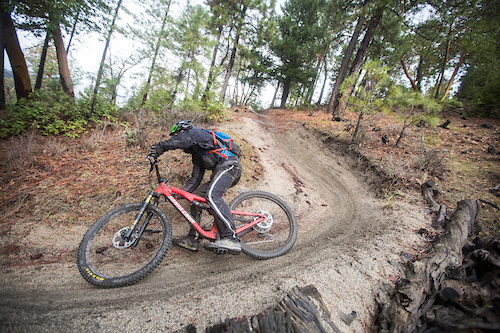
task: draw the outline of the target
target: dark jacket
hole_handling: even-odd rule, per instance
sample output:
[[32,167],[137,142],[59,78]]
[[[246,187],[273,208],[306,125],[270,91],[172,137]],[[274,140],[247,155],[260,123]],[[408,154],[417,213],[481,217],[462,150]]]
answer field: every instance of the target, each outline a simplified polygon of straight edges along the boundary
[[191,129],[182,131],[165,141],[160,141],[157,147],[157,152],[160,154],[168,150],[182,149],[184,152],[192,154],[193,171],[191,177],[185,184],[182,189],[192,193],[200,184],[203,179],[205,170],[214,170],[218,167],[225,165],[240,164],[238,157],[232,156],[227,159],[220,158],[215,154],[206,154],[206,151],[215,149],[214,140],[212,135],[201,127],[197,126]]

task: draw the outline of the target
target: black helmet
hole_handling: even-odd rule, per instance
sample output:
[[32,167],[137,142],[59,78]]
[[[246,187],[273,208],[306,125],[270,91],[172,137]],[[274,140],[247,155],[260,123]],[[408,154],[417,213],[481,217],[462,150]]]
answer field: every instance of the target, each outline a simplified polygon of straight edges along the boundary
[[183,130],[187,130],[193,128],[194,126],[191,121],[192,120],[183,120],[176,122],[172,127],[170,134],[171,136],[178,133]]

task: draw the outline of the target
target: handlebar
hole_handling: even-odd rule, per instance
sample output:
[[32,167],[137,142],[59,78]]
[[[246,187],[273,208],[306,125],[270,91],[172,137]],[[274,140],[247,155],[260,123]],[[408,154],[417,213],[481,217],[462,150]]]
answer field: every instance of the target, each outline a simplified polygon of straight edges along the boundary
[[163,182],[162,181],[158,166],[158,156],[151,154],[149,154],[146,158],[150,163],[150,169],[149,173],[150,175],[154,168],[154,170],[155,170],[158,182],[159,183]]

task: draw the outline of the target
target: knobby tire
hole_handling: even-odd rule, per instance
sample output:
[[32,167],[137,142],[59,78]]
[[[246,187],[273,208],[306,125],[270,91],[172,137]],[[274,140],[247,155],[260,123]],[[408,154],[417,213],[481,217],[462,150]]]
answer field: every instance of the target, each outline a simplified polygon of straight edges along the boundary
[[[279,197],[270,193],[259,191],[251,191],[240,194],[230,204],[230,209],[238,211],[253,212],[264,211],[269,215],[272,222],[267,225],[259,226],[250,229],[238,235],[242,248],[242,252],[256,259],[271,259],[285,254],[291,249],[297,239],[298,229],[296,218],[291,208]],[[236,226],[237,228],[252,221],[247,217],[234,215]]]
[[108,288],[119,287],[134,284],[145,277],[158,267],[170,248],[172,237],[172,226],[170,220],[161,209],[156,206],[149,204],[138,225],[141,225],[148,213],[152,213],[152,217],[147,227],[135,248],[129,247],[120,248],[121,244],[113,245],[113,238],[117,239],[116,235],[125,228],[130,226],[135,216],[144,203],[140,202],[120,206],[108,212],[98,219],[85,235],[80,244],[77,261],[80,273],[86,281],[96,286]]

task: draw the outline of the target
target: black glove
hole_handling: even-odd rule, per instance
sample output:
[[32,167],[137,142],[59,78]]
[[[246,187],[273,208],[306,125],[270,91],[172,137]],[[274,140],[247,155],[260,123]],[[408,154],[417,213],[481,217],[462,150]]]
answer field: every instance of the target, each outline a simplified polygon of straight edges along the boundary
[[150,146],[150,151],[149,156],[152,156],[150,157],[156,158],[160,156],[161,154],[160,152],[159,154],[157,147],[158,149],[158,144],[157,144]]

